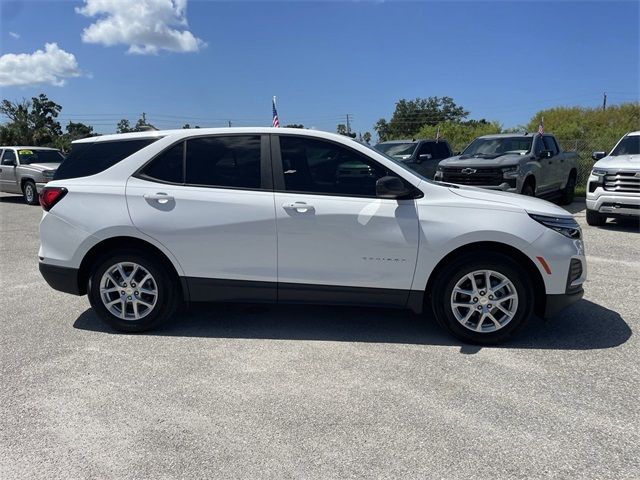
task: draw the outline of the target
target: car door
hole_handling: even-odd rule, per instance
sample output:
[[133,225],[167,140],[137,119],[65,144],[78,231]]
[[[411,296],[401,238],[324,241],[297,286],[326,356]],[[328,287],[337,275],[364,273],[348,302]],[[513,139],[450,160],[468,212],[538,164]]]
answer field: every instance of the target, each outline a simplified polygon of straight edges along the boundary
[[551,157],[549,160],[549,167],[550,165],[549,173],[550,177],[549,182],[549,186],[550,190],[556,190],[560,188],[564,180],[569,176],[564,174],[564,157],[560,154],[560,150],[554,137],[546,134],[543,138],[546,150],[551,152]]
[[17,183],[17,157],[13,149],[5,149],[0,160],[0,187],[3,192],[14,193],[21,193],[20,189]]
[[175,144],[160,154],[128,180],[126,192],[131,218],[136,227],[166,247],[178,260],[187,278],[191,299],[197,301],[234,300],[261,301],[275,301],[277,276],[276,224],[269,156],[269,137],[257,135],[220,135],[191,138]]
[[534,153],[539,166],[539,170],[537,178],[537,192],[538,194],[546,192],[551,189],[554,175],[553,164],[554,163],[553,158],[547,158],[545,154],[547,147],[541,135],[537,135],[534,139]]
[[339,143],[322,139],[300,136],[275,135],[272,139],[272,150],[278,242],[278,301],[310,301],[337,304],[359,303],[403,306],[406,302],[415,269],[419,237],[418,218],[414,200],[376,199],[375,186],[377,179],[394,173],[372,159]]

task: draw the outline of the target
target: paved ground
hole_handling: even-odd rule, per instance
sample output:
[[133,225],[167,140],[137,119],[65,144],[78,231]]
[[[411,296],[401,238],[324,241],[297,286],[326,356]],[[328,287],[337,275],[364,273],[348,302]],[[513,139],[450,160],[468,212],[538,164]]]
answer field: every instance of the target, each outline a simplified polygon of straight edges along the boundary
[[[60,294],[48,288],[37,272],[39,207],[28,207],[16,197],[0,196],[0,479],[31,478],[513,478],[640,478],[640,380],[638,332],[640,328],[640,235],[634,225],[614,224],[598,229],[584,226],[590,272],[585,299],[550,322],[534,321],[516,341],[497,349],[463,346],[440,331],[431,321],[406,312],[348,308],[209,306],[191,311],[160,331],[145,335],[119,335],[104,327],[89,308],[87,299]],[[584,225],[584,210],[576,203],[571,208]]]

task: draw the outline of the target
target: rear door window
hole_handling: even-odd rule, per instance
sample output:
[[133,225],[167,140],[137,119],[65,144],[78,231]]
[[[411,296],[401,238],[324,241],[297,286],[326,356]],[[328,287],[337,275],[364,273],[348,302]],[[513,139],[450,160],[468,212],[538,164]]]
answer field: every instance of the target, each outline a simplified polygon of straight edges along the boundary
[[185,181],[187,185],[220,187],[225,188],[243,188],[256,189],[261,187],[261,140],[259,135],[238,135],[236,136],[217,136],[197,138],[187,140],[186,153],[186,176]]
[[559,151],[557,144],[554,138],[549,136],[544,136],[545,149],[551,152],[553,156],[558,155]]
[[151,138],[119,140],[100,142],[93,142],[73,144],[70,153],[58,168],[54,177],[54,180],[75,178],[94,175],[103,171],[111,167],[126,158],[158,140],[160,138]]

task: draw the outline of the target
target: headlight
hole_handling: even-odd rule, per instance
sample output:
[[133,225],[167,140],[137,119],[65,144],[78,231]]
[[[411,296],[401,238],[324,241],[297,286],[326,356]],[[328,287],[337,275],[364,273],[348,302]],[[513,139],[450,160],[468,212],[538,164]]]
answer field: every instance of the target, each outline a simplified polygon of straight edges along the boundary
[[591,173],[596,176],[603,176],[607,174],[607,170],[594,168]]
[[518,171],[519,167],[517,166],[511,166],[513,167],[508,167],[502,168],[503,176],[505,178],[516,178],[518,175]]
[[581,231],[580,227],[573,217],[558,217],[532,214],[528,214],[532,219],[549,228],[571,239],[581,239]]
[[42,172],[43,177],[48,180],[54,179],[53,178],[55,174],[55,170],[46,170]]

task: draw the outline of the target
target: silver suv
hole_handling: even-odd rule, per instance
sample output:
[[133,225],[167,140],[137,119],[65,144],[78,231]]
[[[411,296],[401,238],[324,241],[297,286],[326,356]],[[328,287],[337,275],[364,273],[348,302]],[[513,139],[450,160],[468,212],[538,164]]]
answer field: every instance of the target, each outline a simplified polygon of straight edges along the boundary
[[9,193],[22,194],[28,204],[35,205],[39,203],[38,194],[47,182],[52,180],[57,169],[64,157],[60,151],[52,148],[24,146],[0,147],[0,191]]

